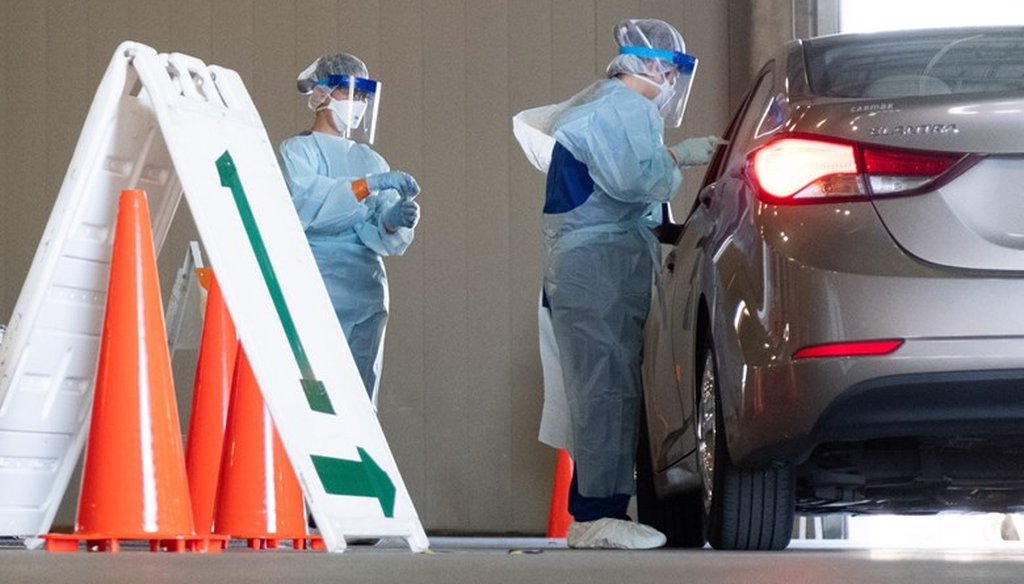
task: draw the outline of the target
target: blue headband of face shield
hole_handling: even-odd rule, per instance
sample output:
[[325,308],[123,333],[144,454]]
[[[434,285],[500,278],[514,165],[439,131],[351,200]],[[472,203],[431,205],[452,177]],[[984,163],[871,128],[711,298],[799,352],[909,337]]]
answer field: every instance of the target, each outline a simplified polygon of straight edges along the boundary
[[695,68],[697,60],[695,57],[681,52],[656,49],[648,47],[630,46],[626,46],[619,49],[619,54],[633,55],[648,58],[655,58],[669,62],[676,66],[682,74],[692,74]]
[[356,92],[372,95],[377,93],[379,82],[374,80],[346,75],[331,75],[321,79],[316,82],[316,86],[341,87],[353,87]]

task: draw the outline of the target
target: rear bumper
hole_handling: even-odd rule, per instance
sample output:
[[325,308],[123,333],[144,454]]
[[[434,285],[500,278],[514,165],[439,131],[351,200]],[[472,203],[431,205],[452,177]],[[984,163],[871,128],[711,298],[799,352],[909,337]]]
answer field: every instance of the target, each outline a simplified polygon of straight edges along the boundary
[[[1024,292],[1024,277],[1014,273],[973,273],[921,264],[895,245],[876,218],[861,206],[847,205],[825,215],[840,218],[825,222],[820,209],[773,208],[760,214],[772,218],[747,241],[737,239],[718,254],[707,272],[715,274],[713,289],[704,294],[713,299],[712,320],[725,425],[731,457],[741,465],[783,460],[800,464],[817,444],[832,440],[850,440],[921,435],[926,432],[1006,432],[1007,420],[1020,424],[1019,434],[1024,435],[1024,313],[1013,305]],[[826,343],[896,338],[906,341],[894,354],[879,356],[792,360],[793,353],[804,347]],[[792,225],[808,226],[809,234],[793,229]]]
[[778,366],[748,368],[739,409],[724,412],[730,437],[729,448],[735,462],[746,465],[762,465],[774,461],[804,462],[818,444],[837,441],[858,441],[880,438],[924,436],[990,436],[1024,435],[1024,336],[993,338],[910,339],[893,354],[882,357],[831,358],[801,360]]

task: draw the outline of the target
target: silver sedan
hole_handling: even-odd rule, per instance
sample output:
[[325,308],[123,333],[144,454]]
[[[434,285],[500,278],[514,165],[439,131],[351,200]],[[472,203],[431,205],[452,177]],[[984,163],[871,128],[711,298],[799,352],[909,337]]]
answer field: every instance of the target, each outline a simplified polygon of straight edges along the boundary
[[1019,511],[1024,509],[1024,311],[1018,303],[1024,296],[1024,28],[982,28],[821,37],[789,43],[757,75],[710,166],[696,202],[681,226],[666,220],[658,235],[670,246],[647,326],[644,373],[646,411],[638,460],[640,519],[667,532],[671,545],[743,549],[782,549],[789,543],[794,513],[933,513],[943,511]]

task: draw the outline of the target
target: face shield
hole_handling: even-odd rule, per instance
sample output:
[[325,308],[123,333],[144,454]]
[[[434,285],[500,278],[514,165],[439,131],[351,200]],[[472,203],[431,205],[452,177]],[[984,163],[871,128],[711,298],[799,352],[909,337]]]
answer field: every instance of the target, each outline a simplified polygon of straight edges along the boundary
[[381,83],[377,80],[347,75],[330,75],[316,82],[316,86],[320,87],[329,98],[324,100],[318,109],[330,109],[336,127],[342,136],[369,144],[373,144],[380,96]]
[[[667,97],[661,96],[659,110],[667,126],[679,127],[683,117],[698,61],[695,57],[681,52],[656,49],[648,47],[630,46],[620,47],[619,54],[632,55],[644,58],[658,59],[671,65],[662,74],[670,83],[662,85],[662,91],[671,91]],[[674,81],[670,80],[674,76]]]

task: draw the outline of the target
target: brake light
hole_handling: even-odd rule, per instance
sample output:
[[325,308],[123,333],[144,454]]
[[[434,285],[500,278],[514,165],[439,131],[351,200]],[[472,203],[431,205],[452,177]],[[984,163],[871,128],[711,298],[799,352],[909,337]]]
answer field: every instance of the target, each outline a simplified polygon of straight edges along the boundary
[[749,169],[762,199],[772,203],[784,203],[788,201],[819,202],[883,195],[904,194],[920,188],[937,179],[966,158],[965,154],[904,150],[812,137],[786,136],[772,141],[752,152],[748,160]]
[[832,343],[808,346],[798,350],[792,355],[794,360],[810,358],[869,356],[887,355],[894,352],[904,343],[904,339],[885,339],[878,340]]
[[819,192],[828,192],[828,186],[841,178],[856,178],[858,171],[853,145],[794,138],[788,138],[770,143],[753,153],[754,176],[762,190],[772,197],[786,198],[808,190]]

